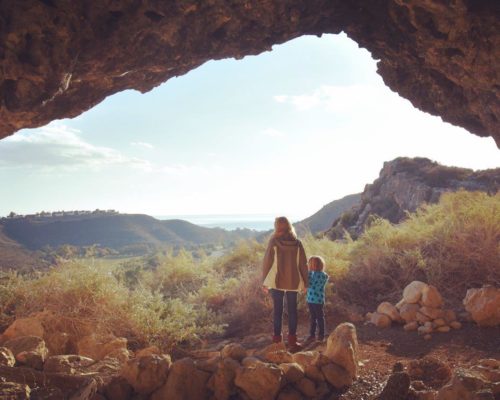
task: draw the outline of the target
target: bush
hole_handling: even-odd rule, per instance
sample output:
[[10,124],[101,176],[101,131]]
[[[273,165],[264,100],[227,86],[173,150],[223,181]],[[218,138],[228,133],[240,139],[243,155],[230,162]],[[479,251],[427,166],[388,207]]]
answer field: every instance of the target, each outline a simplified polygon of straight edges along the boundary
[[352,246],[349,251],[350,267],[346,276],[339,284],[338,288],[344,298],[360,304],[372,306],[383,299],[397,301],[405,285],[416,279],[425,281],[438,287],[450,302],[457,302],[464,298],[467,289],[488,283],[496,285],[500,285],[500,194],[490,196],[482,192],[461,192],[443,194],[438,204],[423,206],[399,225],[393,225],[383,219],[376,220]]

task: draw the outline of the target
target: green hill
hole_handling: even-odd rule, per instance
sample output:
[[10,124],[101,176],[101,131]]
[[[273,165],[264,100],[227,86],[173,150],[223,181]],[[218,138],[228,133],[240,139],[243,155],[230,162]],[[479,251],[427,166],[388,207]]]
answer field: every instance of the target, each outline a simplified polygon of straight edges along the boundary
[[6,236],[32,250],[40,249],[46,246],[57,247],[66,244],[77,246],[86,246],[97,245],[119,250],[125,247],[141,244],[152,246],[174,245],[228,244],[243,238],[253,237],[255,232],[248,230],[227,231],[219,228],[208,228],[200,226],[181,220],[158,220],[150,216],[139,214],[112,214],[106,215],[54,218],[5,218],[0,223]]

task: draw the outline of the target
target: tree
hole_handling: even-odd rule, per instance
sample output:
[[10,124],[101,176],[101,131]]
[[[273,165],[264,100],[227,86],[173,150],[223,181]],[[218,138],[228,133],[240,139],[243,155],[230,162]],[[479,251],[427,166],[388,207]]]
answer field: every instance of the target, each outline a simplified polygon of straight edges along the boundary
[[14,218],[17,214],[15,212],[11,211],[8,216],[10,218]]

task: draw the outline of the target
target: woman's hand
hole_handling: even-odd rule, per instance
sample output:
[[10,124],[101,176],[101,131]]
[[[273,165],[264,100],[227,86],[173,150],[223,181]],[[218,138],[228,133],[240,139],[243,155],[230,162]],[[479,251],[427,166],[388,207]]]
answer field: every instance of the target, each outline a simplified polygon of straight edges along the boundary
[[267,295],[269,292],[269,288],[266,286],[262,286],[262,292]]
[[306,294],[307,294],[307,292],[308,288],[306,287],[305,286],[302,290],[303,293]]

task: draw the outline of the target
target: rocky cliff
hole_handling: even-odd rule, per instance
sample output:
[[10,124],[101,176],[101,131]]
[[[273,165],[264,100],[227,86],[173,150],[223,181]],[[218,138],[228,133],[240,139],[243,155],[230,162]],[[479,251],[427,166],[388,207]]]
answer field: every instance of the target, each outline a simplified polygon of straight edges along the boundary
[[41,126],[55,119],[76,116],[97,104],[109,95],[129,88],[146,92],[173,77],[182,75],[211,59],[238,58],[270,50],[272,45],[282,43],[302,35],[316,35],[345,32],[361,46],[367,48],[378,61],[378,72],[390,88],[411,101],[414,106],[481,136],[493,136],[500,145],[500,102],[498,61],[500,54],[500,2],[493,0],[457,0],[452,2],[423,0],[264,0],[256,1],[198,0],[168,1],[146,0],[109,0],[94,2],[82,0],[18,0],[0,2],[0,139],[22,128]]
[[361,196],[361,202],[336,220],[326,234],[333,239],[343,238],[345,229],[354,237],[359,237],[368,221],[376,215],[395,223],[399,222],[406,217],[407,212],[413,212],[424,203],[436,203],[444,192],[456,191],[461,189],[471,191],[484,191],[490,193],[496,193],[500,188],[500,168],[480,171],[474,171],[469,169],[443,166],[426,158],[398,158],[384,164],[379,176],[372,184],[367,184]]

